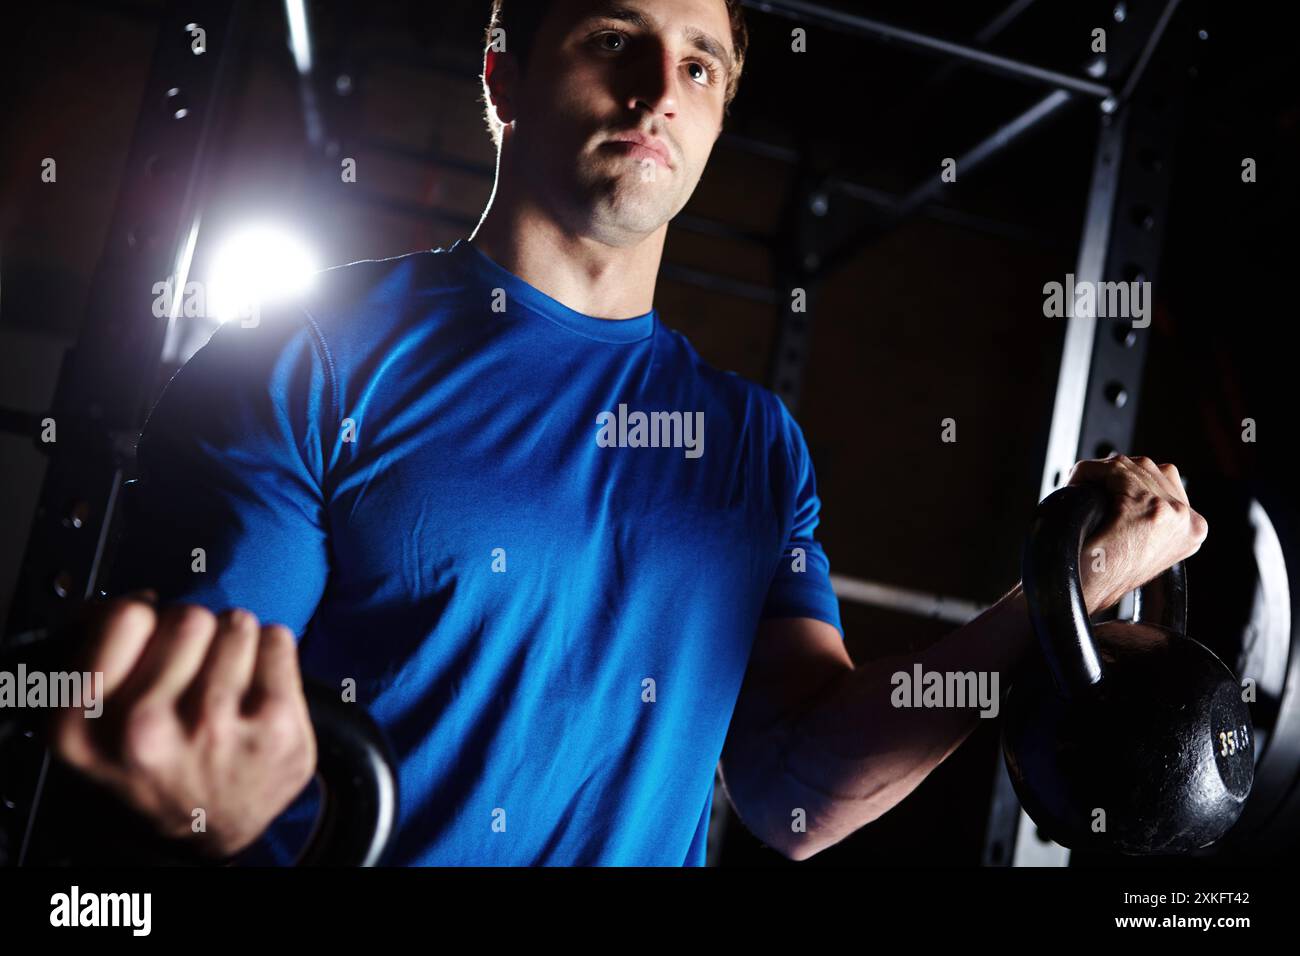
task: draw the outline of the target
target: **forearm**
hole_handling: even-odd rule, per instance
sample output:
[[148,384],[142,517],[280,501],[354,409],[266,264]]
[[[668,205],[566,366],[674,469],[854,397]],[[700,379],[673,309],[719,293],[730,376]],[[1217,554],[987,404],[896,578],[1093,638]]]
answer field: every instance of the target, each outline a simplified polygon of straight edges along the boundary
[[758,808],[751,808],[752,826],[774,846],[794,859],[803,859],[835,843],[887,811],[905,797],[977,727],[982,707],[970,700],[967,706],[895,706],[894,700],[901,696],[893,675],[903,672],[911,679],[918,663],[922,673],[970,673],[983,677],[983,688],[992,689],[993,711],[1011,670],[1031,643],[1031,630],[1019,585],[985,613],[919,653],[880,659],[846,671],[805,713],[793,715],[775,730],[769,768]]

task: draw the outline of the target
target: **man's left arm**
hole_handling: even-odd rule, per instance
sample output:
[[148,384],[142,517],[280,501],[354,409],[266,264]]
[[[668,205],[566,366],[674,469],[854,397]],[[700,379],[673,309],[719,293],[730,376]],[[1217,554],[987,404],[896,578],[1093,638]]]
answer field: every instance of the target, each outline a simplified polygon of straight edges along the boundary
[[855,668],[835,627],[811,618],[768,619],[761,623],[723,753],[722,770],[725,787],[743,823],[764,842],[792,860],[804,860],[874,820],[901,801],[978,726],[979,710],[951,708],[896,708],[891,705],[892,675],[920,664],[924,671],[1008,671],[1028,645],[1031,634],[1019,586],[978,618],[915,655],[876,659]]
[[[1024,598],[1019,585],[979,617],[917,654],[887,657],[854,667],[835,626],[807,617],[772,617],[761,622],[722,756],[723,783],[740,818],[760,839],[792,860],[803,860],[845,838],[901,801],[977,727],[979,710],[971,708],[896,708],[891,704],[892,675],[920,664],[923,671],[1008,673],[1033,642]],[[1198,549],[1208,530],[1203,518],[1191,509],[1174,466],[1121,457],[1077,463],[1069,483],[1099,482],[1112,494],[1113,514],[1085,546],[1106,550],[1106,572],[1097,572],[1085,561],[1082,582],[1089,612],[1096,613]]]

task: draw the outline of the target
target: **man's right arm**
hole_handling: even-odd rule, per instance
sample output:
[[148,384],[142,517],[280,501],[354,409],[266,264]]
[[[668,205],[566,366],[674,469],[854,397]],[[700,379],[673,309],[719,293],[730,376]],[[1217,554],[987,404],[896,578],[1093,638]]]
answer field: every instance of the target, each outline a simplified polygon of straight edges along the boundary
[[88,622],[85,645],[86,669],[105,674],[103,717],[91,721],[78,710],[58,714],[51,739],[56,755],[108,788],[168,836],[190,836],[194,810],[203,809],[207,831],[194,837],[201,852],[226,857],[250,844],[308,783],[315,766],[315,743],[303,695],[295,645],[319,603],[329,573],[323,488],[333,412],[327,359],[318,331],[307,319],[276,315],[255,328],[225,325],[170,382],[144,430],[138,451],[140,477],[124,490],[124,533],[109,588],[116,596]]

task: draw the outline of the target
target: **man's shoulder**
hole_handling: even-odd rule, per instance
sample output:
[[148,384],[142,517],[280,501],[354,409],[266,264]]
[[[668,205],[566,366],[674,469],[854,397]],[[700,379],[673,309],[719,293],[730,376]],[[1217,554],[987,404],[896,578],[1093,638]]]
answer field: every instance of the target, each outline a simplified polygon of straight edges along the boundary
[[360,260],[318,271],[305,291],[263,305],[255,315],[224,322],[185,364],[179,375],[190,378],[205,374],[262,382],[295,367],[319,364],[326,379],[336,378],[354,367],[370,367],[375,356],[392,349],[401,335],[401,327],[439,313],[438,299],[458,285],[447,250],[432,249],[381,259]]
[[413,313],[427,310],[439,294],[460,285],[450,249],[438,248],[407,253],[387,258],[359,260],[329,268],[317,273],[309,290],[294,303],[323,328],[338,332],[409,317]]
[[209,344],[227,350],[273,356],[288,350],[315,349],[327,363],[364,363],[369,355],[391,348],[405,326],[437,320],[443,302],[463,285],[448,249],[436,248],[384,258],[358,260],[315,272],[308,289],[263,307],[255,322],[237,321],[218,331]]
[[698,379],[712,398],[740,411],[760,412],[768,423],[775,423],[780,420],[784,406],[780,398],[767,387],[732,370],[722,369],[703,358],[684,334],[664,326],[668,339],[679,352],[682,360],[690,365]]

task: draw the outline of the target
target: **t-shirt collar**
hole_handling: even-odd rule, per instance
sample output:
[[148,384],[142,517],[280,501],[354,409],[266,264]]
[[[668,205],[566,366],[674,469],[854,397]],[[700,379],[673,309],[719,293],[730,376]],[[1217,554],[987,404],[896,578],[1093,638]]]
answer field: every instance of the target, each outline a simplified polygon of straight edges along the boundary
[[642,315],[624,319],[608,319],[591,316],[572,309],[533,286],[501,266],[464,238],[456,240],[446,251],[454,260],[476,275],[489,287],[504,289],[508,298],[558,325],[583,336],[601,341],[617,343],[633,342],[646,338],[653,330],[657,314],[655,309]]

